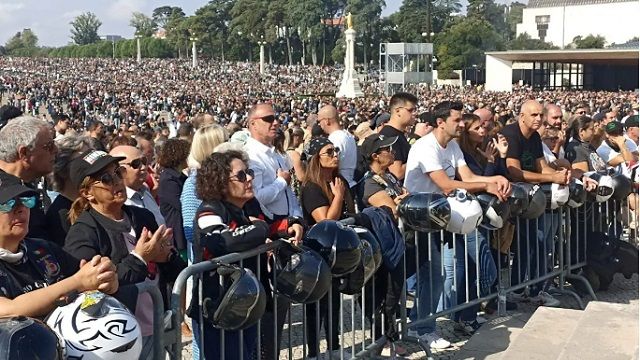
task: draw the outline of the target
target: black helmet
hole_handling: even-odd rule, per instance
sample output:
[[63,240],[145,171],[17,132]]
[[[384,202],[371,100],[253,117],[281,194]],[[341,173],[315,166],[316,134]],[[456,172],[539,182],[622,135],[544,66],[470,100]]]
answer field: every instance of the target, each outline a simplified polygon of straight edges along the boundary
[[569,196],[568,205],[573,208],[581,207],[586,201],[587,193],[581,180],[576,179],[572,179],[568,186],[569,188]]
[[342,293],[349,295],[354,295],[360,293],[367,281],[369,281],[376,271],[374,256],[372,247],[368,241],[361,239],[361,253],[360,262],[353,271],[339,278],[338,290]]
[[599,183],[598,184],[596,190],[588,193],[588,198],[592,201],[599,202],[603,202],[608,200],[613,195],[614,189],[614,185],[612,177],[608,175],[603,174],[596,172],[589,172],[584,174]]
[[45,359],[60,360],[64,359],[59,337],[44,323],[35,319],[20,316],[14,317],[0,318],[0,360],[29,359]]
[[612,196],[612,198],[618,201],[622,201],[631,193],[632,189],[632,183],[630,179],[622,174],[616,174],[612,175],[613,185],[614,190]]
[[357,267],[360,262],[361,252],[361,243],[355,231],[339,222],[332,220],[324,220],[311,227],[304,237],[303,243],[311,249],[319,253],[328,264],[334,277],[339,277],[347,274],[351,272]]
[[445,230],[451,218],[451,208],[445,195],[432,193],[415,193],[407,196],[402,200],[398,206],[398,211],[405,224],[413,230],[425,232]]
[[502,228],[510,216],[510,205],[506,202],[501,202],[495,195],[487,193],[481,193],[476,196],[483,210],[484,215],[481,224],[481,226],[489,230],[494,230]]
[[251,270],[230,265],[223,264],[217,270],[218,274],[223,278],[223,286],[217,299],[205,298],[202,305],[204,318],[210,320],[215,327],[226,330],[240,330],[245,329],[258,322],[264,313],[266,304],[266,298],[265,291],[262,284],[256,277]]
[[511,216],[514,217],[520,216],[524,210],[528,207],[529,197],[525,188],[519,185],[519,183],[512,183],[512,190],[511,194],[508,199],[508,204],[509,202]]
[[546,183],[541,185],[540,186],[545,196],[546,200],[546,208],[549,209],[554,210],[565,205],[569,199],[569,187],[564,185]]
[[375,264],[376,271],[382,264],[382,254],[380,245],[376,236],[371,233],[367,228],[358,226],[354,226],[353,228],[356,232],[360,239],[368,242],[372,249],[373,253],[373,257]]
[[518,183],[518,185],[522,187],[528,195],[528,203],[526,208],[522,211],[521,216],[526,219],[533,219],[537,218],[543,214],[545,209],[546,203],[546,198],[544,194],[539,185],[535,184],[523,183]]
[[329,267],[319,254],[308,248],[303,246],[299,247],[291,245],[285,245],[278,249],[275,258],[276,286],[276,291],[280,294],[288,298],[293,302],[306,304],[318,301],[327,293],[331,285],[331,271]]

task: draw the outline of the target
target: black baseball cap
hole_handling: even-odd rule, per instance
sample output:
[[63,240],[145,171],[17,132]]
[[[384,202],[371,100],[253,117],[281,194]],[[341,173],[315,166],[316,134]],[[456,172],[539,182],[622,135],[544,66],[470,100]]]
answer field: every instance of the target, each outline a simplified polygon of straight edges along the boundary
[[633,127],[639,127],[639,116],[637,115],[632,115],[626,119],[624,123],[625,129],[627,129]]
[[385,112],[380,112],[371,120],[370,124],[370,128],[373,130],[388,122],[389,122],[391,116],[389,113]]
[[312,139],[305,147],[303,153],[305,160],[308,160],[319,152],[323,147],[332,143],[328,138],[321,136]]
[[94,175],[110,165],[111,164],[126,159],[126,157],[114,157],[103,151],[89,150],[81,155],[81,156],[71,161],[70,166],[70,178],[73,184],[77,187],[79,187],[84,179],[88,176]]
[[22,180],[14,176],[3,171],[0,171],[0,203],[4,203],[18,196],[24,196],[37,195],[38,192],[24,185]]
[[367,137],[361,145],[361,149],[366,158],[368,159],[375,153],[382,148],[388,147],[392,145],[398,140],[398,136],[387,136],[379,134],[374,134]]

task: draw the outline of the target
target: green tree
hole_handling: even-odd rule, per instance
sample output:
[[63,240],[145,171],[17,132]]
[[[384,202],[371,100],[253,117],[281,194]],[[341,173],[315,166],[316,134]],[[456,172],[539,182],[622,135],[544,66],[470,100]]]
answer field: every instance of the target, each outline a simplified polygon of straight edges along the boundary
[[426,41],[422,34],[428,32],[426,19],[427,19],[427,0],[404,0],[399,10],[394,17],[396,21],[398,34],[400,35],[400,40],[406,42],[421,42]]
[[[382,23],[381,16],[382,10],[385,5],[384,0],[347,0],[346,12],[351,12],[353,15],[354,27],[357,32],[357,37],[358,43],[363,45],[356,47],[356,54],[361,53],[363,54],[362,58],[364,63],[368,64],[369,60],[373,58],[377,58],[378,48],[373,45],[379,43],[381,34]],[[357,55],[356,62],[358,57]]]
[[462,9],[461,3],[457,0],[434,0],[432,6],[432,19],[431,17],[432,24],[432,32],[437,33],[441,32],[451,24],[453,20],[452,14],[460,13]]
[[574,37],[572,43],[574,48],[579,49],[601,49],[605,47],[606,40],[603,36],[597,35],[595,36],[591,34],[585,37],[579,36]]
[[233,0],[220,0],[208,2],[208,4],[196,10],[192,29],[199,38],[201,49],[213,56],[217,56],[224,61],[225,57],[225,48],[227,47],[229,31],[228,25],[230,18],[229,12],[233,4]]
[[157,26],[153,19],[140,12],[134,12],[131,17],[129,25],[136,29],[135,33],[145,37],[149,37],[153,35],[157,29]]
[[18,49],[22,48],[24,46],[22,40],[21,36],[22,34],[21,32],[17,32],[14,36],[9,39],[5,45],[5,50],[6,48],[7,53],[11,54]]
[[508,7],[507,20],[506,20],[511,34],[511,38],[514,38],[517,30],[517,24],[522,23],[523,9],[527,6],[524,4],[516,1],[516,2],[511,3]]
[[[236,0],[230,11],[232,19],[229,25],[230,29],[230,36],[233,37],[237,34],[239,40],[236,44],[239,51],[243,54],[245,59],[252,59],[255,45],[265,34],[265,30],[263,19],[267,18],[268,8],[268,0]],[[251,12],[246,10],[251,8]]]
[[162,7],[155,8],[152,13],[152,18],[155,23],[161,28],[166,29],[167,24],[173,19],[178,18],[184,18],[185,14],[181,7],[164,6],[160,6]]
[[447,31],[436,35],[436,52],[439,66],[439,70],[447,70],[462,69],[470,66],[474,64],[482,66],[485,59],[484,52],[489,51],[504,50],[504,41],[488,21],[475,17],[465,17],[457,20],[454,23]]
[[91,12],[87,12],[78,16],[70,23],[72,26],[71,32],[73,41],[77,44],[81,45],[94,43],[99,41],[98,30],[102,24],[95,14]]
[[545,42],[541,40],[537,39],[532,39],[530,35],[526,32],[520,34],[514,39],[507,43],[507,48],[510,50],[539,50],[558,49],[558,47],[549,42]]
[[469,3],[467,7],[467,17],[474,17],[489,22],[499,34],[505,34],[507,39],[509,39],[509,28],[505,16],[505,5],[497,5],[494,0],[469,0]]
[[21,39],[22,41],[23,47],[28,48],[36,48],[38,43],[38,38],[35,34],[31,29],[24,29],[21,35]]

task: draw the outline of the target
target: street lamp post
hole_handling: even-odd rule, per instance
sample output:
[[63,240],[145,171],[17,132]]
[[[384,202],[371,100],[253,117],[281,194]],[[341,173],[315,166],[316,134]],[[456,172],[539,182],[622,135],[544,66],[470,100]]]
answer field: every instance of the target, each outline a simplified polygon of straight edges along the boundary
[[197,50],[196,43],[198,40],[194,33],[192,33],[190,39],[190,40],[192,43],[192,67],[194,70],[197,66]]
[[474,81],[476,86],[478,84],[478,80],[477,75],[478,75],[477,70],[477,64],[473,64],[472,66],[474,70]]
[[258,44],[260,47],[260,74],[262,75],[264,74],[265,62],[264,56],[265,58],[264,49],[265,44],[266,46],[266,41],[264,41],[264,36],[261,36],[261,38],[258,42]]
[[135,38],[136,38],[137,54],[137,62],[140,63],[141,61],[141,48],[140,41],[141,35],[138,33],[136,33]]

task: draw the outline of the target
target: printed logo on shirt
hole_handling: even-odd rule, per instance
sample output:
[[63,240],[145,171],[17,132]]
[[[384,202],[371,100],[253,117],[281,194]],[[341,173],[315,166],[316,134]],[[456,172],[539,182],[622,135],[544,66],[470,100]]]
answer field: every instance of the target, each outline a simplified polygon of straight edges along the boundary
[[51,254],[48,254],[45,249],[42,248],[35,250],[35,254],[40,258],[36,262],[38,265],[45,273],[49,278],[54,278],[60,274],[60,266]]
[[534,162],[535,160],[533,154],[528,151],[524,151],[522,154],[521,159],[521,166],[522,170],[529,171],[535,171],[535,166]]

